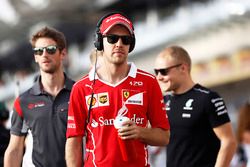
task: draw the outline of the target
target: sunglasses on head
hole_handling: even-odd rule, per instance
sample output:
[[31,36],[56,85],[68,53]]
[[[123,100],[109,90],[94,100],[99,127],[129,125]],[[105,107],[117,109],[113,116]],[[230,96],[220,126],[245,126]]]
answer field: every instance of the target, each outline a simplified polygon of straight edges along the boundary
[[176,64],[178,65],[174,65],[166,68],[160,69],[154,69],[154,71],[157,77],[158,73],[159,73],[164,76],[168,75],[169,71],[173,68],[175,68],[180,66],[183,64]]
[[119,38],[121,38],[122,42],[124,45],[128,45],[132,43],[132,39],[133,40],[131,36],[126,35],[120,36],[121,35],[108,34],[110,35],[105,35],[102,37],[107,37],[107,41],[111,44],[114,44],[118,42]]
[[47,53],[51,55],[55,54],[57,49],[57,46],[51,45],[50,46],[44,47],[39,47],[33,48],[34,54],[37,55],[42,55],[45,50],[46,50]]

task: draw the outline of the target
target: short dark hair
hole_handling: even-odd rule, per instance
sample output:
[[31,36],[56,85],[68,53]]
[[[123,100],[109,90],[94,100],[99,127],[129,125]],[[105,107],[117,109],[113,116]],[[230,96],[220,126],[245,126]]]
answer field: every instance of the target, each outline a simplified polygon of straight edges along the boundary
[[62,49],[66,48],[66,39],[63,33],[53,28],[49,27],[45,27],[41,29],[33,35],[30,41],[31,44],[34,49],[35,45],[35,44],[38,39],[43,37],[47,38],[51,38],[52,39],[56,42],[59,49],[60,50],[64,50]]

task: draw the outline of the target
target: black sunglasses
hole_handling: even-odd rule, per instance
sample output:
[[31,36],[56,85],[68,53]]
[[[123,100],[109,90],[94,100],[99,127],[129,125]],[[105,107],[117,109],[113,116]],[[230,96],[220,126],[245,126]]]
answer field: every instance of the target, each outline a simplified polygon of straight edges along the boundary
[[118,42],[119,38],[121,38],[122,42],[124,45],[128,45],[132,43],[133,38],[130,36],[124,35],[122,36],[118,35],[110,34],[109,35],[105,35],[102,37],[107,37],[107,41],[111,44],[114,44]]
[[159,73],[164,76],[168,75],[169,71],[173,68],[175,68],[180,66],[183,64],[176,64],[178,65],[174,65],[166,68],[160,69],[154,69],[154,71],[157,77],[158,73]]
[[45,49],[47,53],[51,55],[55,54],[57,49],[57,46],[51,45],[50,46],[44,47],[39,47],[33,48],[33,51],[35,55],[42,55]]

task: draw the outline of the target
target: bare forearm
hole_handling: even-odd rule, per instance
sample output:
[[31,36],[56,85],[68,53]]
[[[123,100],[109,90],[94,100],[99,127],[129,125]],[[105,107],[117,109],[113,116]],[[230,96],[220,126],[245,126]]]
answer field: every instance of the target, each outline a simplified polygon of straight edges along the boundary
[[23,151],[21,150],[11,150],[7,148],[7,149],[4,156],[4,166],[7,167],[20,167],[21,165],[23,155]]
[[235,152],[237,147],[237,144],[236,139],[233,133],[232,126],[230,122],[229,122],[227,123],[226,123],[213,129],[217,137],[219,138],[220,142],[220,148],[219,153],[218,153],[216,162],[215,167],[228,167]]
[[231,160],[236,150],[237,145],[236,142],[237,141],[232,140],[231,141],[225,142],[221,142],[221,146],[218,154],[217,159],[215,166],[216,167],[229,167]]
[[155,146],[164,146],[168,144],[169,142],[170,133],[169,130],[164,130],[160,128],[142,128],[139,136],[139,139],[143,142],[150,145]]
[[67,167],[82,167],[83,165],[83,161],[82,144],[82,138],[80,137],[71,137],[73,138],[68,138],[66,144],[65,152]]
[[4,166],[7,167],[20,167],[21,165],[22,160],[23,156],[24,148],[24,142],[25,138],[24,136],[20,136],[12,135],[11,133],[11,137],[9,143],[9,144],[5,152],[4,159]]
[[130,139],[135,139],[139,140],[144,143],[149,145],[156,146],[164,146],[168,144],[169,142],[170,135],[170,131],[159,128],[145,127],[138,126],[133,122],[130,120],[124,122],[122,127],[118,129],[118,134],[123,140]]

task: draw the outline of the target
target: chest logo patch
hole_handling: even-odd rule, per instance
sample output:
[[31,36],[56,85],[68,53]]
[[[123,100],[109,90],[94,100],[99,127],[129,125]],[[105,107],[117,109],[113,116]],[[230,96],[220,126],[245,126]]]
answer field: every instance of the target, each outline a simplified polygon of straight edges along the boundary
[[[103,106],[109,106],[109,99],[108,92],[105,92],[103,93],[94,94],[93,96],[92,103],[92,108]],[[85,97],[86,101],[87,107],[89,107],[91,99],[91,95],[89,95]]]
[[143,105],[143,92],[141,92],[130,90],[122,90],[123,98],[123,103],[127,104],[142,105]]
[[191,118],[191,114],[189,113],[183,113],[182,116],[184,118]]
[[124,90],[123,95],[125,98],[126,100],[129,96],[129,91],[125,91]]
[[96,96],[98,96],[98,105],[101,106],[109,106],[109,99],[108,92],[103,92],[105,93],[100,93]]
[[28,108],[31,109],[39,107],[41,107],[45,106],[45,102],[44,102],[40,101],[42,102],[30,103],[28,104]]
[[98,126],[98,122],[96,120],[92,119],[92,121],[91,126],[95,128]]
[[194,100],[195,99],[188,99],[187,102],[186,102],[184,107],[182,108],[185,110],[193,110],[192,104]]
[[103,95],[99,97],[99,102],[102,104],[104,104],[108,101],[107,96],[108,95]]
[[170,111],[170,100],[167,100],[166,104],[165,102],[165,109],[166,111]]
[[[96,102],[97,102],[96,97],[93,96],[92,102],[92,106],[95,106]],[[91,101],[91,95],[87,100],[88,107],[90,105]]]

